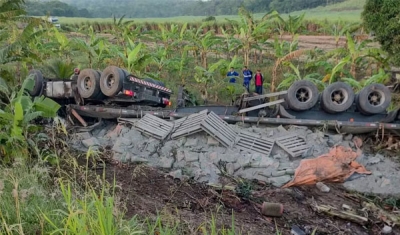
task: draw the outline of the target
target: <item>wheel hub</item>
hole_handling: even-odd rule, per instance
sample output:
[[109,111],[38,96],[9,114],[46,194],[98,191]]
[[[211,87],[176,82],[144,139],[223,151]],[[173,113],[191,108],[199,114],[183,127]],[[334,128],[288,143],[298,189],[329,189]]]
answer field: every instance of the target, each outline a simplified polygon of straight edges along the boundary
[[371,105],[376,106],[380,105],[382,101],[382,97],[380,93],[373,91],[375,92],[371,92],[368,97],[368,100]]
[[296,95],[297,100],[301,102],[306,102],[310,100],[310,94],[309,90],[308,90],[304,88],[301,88],[297,90]]
[[92,87],[92,83],[90,77],[85,77],[84,82],[84,87],[87,91],[88,90]]
[[106,85],[107,83],[108,88],[111,88],[115,82],[114,76],[111,74],[107,77],[106,81]]
[[343,104],[345,99],[345,95],[342,90],[337,90],[333,92],[332,91],[331,97],[331,101],[334,103],[339,104]]

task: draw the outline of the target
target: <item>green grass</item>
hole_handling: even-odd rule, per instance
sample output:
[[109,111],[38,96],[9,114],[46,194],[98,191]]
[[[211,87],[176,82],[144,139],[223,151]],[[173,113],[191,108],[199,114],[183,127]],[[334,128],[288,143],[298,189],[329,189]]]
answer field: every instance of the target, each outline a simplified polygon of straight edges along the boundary
[[[292,15],[297,15],[306,12],[305,20],[316,20],[320,21],[323,20],[334,21],[341,20],[355,22],[361,20],[361,13],[366,0],[349,0],[344,2],[323,7],[318,7],[310,10],[298,11],[290,13]],[[191,23],[202,22],[200,21],[206,17],[203,16],[179,16],[181,17],[159,18],[132,18],[128,20],[133,20],[138,23],[143,23],[147,22],[156,23],[165,23],[170,22],[181,23],[186,22]],[[95,22],[100,23],[111,23],[113,19],[111,18],[90,18],[68,17],[59,17],[60,24],[72,24],[89,22],[91,23]],[[216,17],[217,22],[224,22],[226,18],[235,20],[239,19],[239,15],[221,15]],[[265,14],[261,13],[256,13],[258,14],[254,14],[255,19],[259,19]],[[283,17],[287,17],[289,14],[282,14]]]
[[305,19],[310,20],[326,20],[331,21],[342,20],[352,22],[357,22],[361,20],[361,13],[366,2],[366,0],[349,0],[344,2],[323,7],[319,7],[308,10],[292,12],[291,15],[297,15],[306,12]]

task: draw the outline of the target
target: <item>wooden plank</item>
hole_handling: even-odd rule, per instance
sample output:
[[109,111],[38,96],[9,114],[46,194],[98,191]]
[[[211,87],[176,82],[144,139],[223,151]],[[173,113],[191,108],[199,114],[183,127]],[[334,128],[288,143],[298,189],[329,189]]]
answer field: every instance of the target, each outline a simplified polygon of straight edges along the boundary
[[271,97],[273,97],[281,95],[287,94],[287,91],[282,91],[280,92],[271,93],[267,94],[261,95],[251,97],[247,97],[242,100],[244,101],[250,101],[260,99]]
[[240,110],[239,111],[238,113],[243,113],[248,112],[250,111],[259,109],[270,106],[282,103],[284,102],[284,99],[279,99],[279,100],[271,102],[266,103],[252,107]]

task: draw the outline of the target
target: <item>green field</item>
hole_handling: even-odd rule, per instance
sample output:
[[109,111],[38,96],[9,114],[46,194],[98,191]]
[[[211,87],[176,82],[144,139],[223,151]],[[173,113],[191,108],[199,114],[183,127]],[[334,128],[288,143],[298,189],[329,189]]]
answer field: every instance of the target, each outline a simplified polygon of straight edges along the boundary
[[[348,0],[348,1],[324,7],[319,7],[312,9],[301,11],[293,12],[289,15],[297,15],[306,12],[306,20],[316,20],[320,21],[322,20],[333,21],[342,20],[351,22],[355,22],[360,21],[361,17],[361,13],[366,0]],[[132,18],[128,20],[133,20],[139,23],[150,22],[160,23],[169,22],[174,22],[178,23],[185,22],[191,23],[198,22],[205,18],[204,16],[179,16],[181,17],[159,18]],[[59,17],[60,23],[65,24],[71,24],[88,22],[92,22],[103,23],[112,22],[112,18],[89,18]],[[235,20],[240,18],[238,15],[219,15],[221,16],[216,16],[217,22],[223,22],[226,18]],[[253,14],[255,19],[260,19],[264,14],[262,13]],[[289,14],[282,14],[283,17],[287,17]]]

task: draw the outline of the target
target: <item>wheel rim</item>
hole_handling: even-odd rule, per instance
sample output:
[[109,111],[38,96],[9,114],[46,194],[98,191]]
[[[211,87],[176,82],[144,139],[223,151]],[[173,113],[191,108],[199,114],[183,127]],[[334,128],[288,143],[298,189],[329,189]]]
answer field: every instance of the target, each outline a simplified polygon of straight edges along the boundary
[[115,79],[113,74],[109,74],[106,78],[106,85],[108,88],[112,88],[114,83],[115,83]]
[[369,104],[376,107],[376,106],[380,106],[385,101],[385,97],[382,92],[378,91],[373,91],[368,94],[368,100]]
[[299,102],[304,103],[308,102],[310,101],[312,97],[312,93],[310,89],[305,87],[303,87],[296,90],[296,98]]
[[346,103],[348,99],[348,93],[343,89],[338,89],[331,92],[331,99],[332,103],[338,105],[342,105]]
[[84,78],[84,82],[83,86],[84,84],[84,89],[86,90],[90,90],[91,86],[92,88],[92,83],[90,77],[86,77]]

